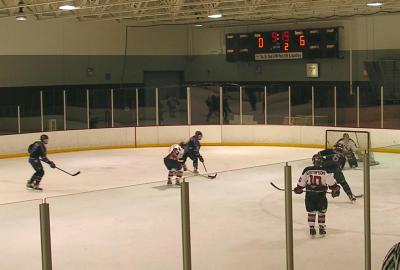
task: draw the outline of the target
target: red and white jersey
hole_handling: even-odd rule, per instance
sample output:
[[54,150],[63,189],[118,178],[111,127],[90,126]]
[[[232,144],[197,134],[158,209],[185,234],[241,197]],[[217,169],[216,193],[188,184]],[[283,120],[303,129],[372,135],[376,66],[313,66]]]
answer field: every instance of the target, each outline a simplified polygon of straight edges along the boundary
[[165,157],[168,159],[175,160],[179,160],[183,157],[184,151],[184,149],[180,146],[178,144],[174,144],[169,148],[169,152],[167,156]]
[[302,187],[308,186],[315,187],[313,188],[321,187],[332,186],[336,184],[336,182],[332,173],[329,173],[321,168],[322,167],[311,166],[306,168],[305,168],[297,184]]

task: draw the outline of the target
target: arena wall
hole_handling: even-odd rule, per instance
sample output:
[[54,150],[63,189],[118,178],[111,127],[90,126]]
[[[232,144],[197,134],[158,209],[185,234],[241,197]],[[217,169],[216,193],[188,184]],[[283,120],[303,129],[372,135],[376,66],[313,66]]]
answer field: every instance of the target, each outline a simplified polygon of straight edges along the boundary
[[[105,149],[144,147],[161,147],[187,140],[196,130],[200,130],[205,134],[202,142],[203,146],[222,146],[226,145],[239,146],[251,145],[258,146],[273,146],[323,148],[325,143],[325,129],[335,129],[330,127],[263,125],[207,125],[205,126],[163,126],[95,129],[46,132],[50,138],[48,147],[49,153]],[[0,136],[0,158],[27,156],[27,148],[29,144],[38,139],[41,133],[28,133],[30,134],[8,135]],[[372,147],[379,151],[392,152],[398,152],[396,148],[383,149],[381,148],[400,144],[400,130],[374,129],[358,129],[371,132],[371,141]]]

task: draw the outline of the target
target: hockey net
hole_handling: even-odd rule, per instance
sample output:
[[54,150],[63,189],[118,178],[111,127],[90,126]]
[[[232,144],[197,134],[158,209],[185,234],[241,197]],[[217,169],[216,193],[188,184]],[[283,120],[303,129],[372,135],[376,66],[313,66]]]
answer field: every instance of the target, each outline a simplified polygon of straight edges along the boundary
[[332,149],[337,142],[341,139],[346,132],[351,140],[353,140],[356,145],[357,149],[355,152],[356,157],[359,162],[363,162],[364,158],[364,154],[367,149],[369,151],[370,161],[371,166],[380,164],[375,159],[372,151],[371,150],[371,144],[370,133],[366,131],[342,130],[326,130],[325,137],[325,149]]

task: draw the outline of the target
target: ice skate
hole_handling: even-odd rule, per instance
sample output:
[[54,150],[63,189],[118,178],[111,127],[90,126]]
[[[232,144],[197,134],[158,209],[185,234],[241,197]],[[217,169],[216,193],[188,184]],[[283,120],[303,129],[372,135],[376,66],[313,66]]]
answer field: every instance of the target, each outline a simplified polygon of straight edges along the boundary
[[316,235],[316,230],[314,226],[310,226],[310,235],[312,236]]
[[326,232],[325,227],[321,226],[319,228],[319,234],[323,236],[324,235],[326,235]]
[[172,183],[171,179],[168,179],[167,184],[168,185],[172,185]]
[[28,181],[26,185],[26,187],[30,190],[42,191],[43,189],[39,186],[40,184],[39,182],[35,181],[34,182]]
[[176,179],[175,184],[176,185],[180,186],[181,184],[179,180],[180,179]]
[[348,195],[350,202],[353,203],[356,201],[356,197],[352,194],[350,195]]

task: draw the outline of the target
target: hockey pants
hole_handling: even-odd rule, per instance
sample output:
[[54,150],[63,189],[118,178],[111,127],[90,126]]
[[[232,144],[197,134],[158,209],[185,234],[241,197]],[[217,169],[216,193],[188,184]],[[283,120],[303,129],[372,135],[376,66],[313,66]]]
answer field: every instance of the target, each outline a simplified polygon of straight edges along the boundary
[[335,171],[334,173],[334,177],[338,184],[340,184],[345,192],[349,197],[353,194],[352,193],[351,189],[346,180],[344,176],[342,171]]
[[42,165],[40,160],[36,158],[29,158],[29,162],[35,171],[35,172],[32,176],[30,181],[32,182],[36,181],[38,183],[40,182],[45,173]]
[[195,154],[190,152],[187,152],[186,154],[185,152],[182,158],[182,159],[184,162],[185,163],[188,156],[192,161],[193,159],[193,167],[196,171],[198,168],[198,155]]

